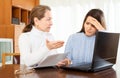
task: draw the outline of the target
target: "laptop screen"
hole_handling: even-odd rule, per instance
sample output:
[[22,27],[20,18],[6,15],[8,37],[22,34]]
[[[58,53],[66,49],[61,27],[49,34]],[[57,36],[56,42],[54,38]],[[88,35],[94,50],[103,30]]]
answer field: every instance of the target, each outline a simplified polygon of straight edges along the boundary
[[94,55],[93,56],[94,60],[92,61],[100,61],[100,59],[104,60],[111,63],[115,64],[116,62],[117,53],[119,41],[119,33],[107,32],[99,32],[96,34],[96,38],[94,50]]

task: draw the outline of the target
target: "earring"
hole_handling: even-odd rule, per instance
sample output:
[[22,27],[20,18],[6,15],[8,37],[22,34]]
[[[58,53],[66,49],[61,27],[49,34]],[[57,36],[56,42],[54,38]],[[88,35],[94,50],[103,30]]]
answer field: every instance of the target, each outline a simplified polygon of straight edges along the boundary
[[39,24],[37,24],[36,27],[39,28]]

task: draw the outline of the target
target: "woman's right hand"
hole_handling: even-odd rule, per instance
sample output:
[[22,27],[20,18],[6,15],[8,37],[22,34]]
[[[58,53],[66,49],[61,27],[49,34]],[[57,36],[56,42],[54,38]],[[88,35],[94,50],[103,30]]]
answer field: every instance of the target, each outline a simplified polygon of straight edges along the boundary
[[49,50],[56,49],[62,47],[64,43],[64,41],[52,41],[46,40],[46,46],[47,46]]
[[105,30],[105,28],[97,21],[98,20],[90,16],[88,17],[92,20],[89,21],[94,25],[97,30]]
[[56,65],[56,66],[61,67],[62,66],[66,66],[72,63],[71,62],[68,58],[63,59],[65,60],[59,61]]

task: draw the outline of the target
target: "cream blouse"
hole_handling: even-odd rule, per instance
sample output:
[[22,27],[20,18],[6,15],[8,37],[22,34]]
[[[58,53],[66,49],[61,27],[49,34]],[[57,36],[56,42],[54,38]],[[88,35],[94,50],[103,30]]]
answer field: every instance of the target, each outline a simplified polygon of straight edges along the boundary
[[54,40],[52,34],[48,33],[49,32],[44,32],[37,29],[33,26],[32,30],[29,32],[23,33],[19,36],[19,40],[17,41],[19,41],[18,45],[19,43],[20,55],[20,62],[21,64],[25,64],[27,66],[32,66],[38,64],[49,55],[55,54],[57,53],[56,49],[52,50],[49,50],[46,46],[46,39],[50,40],[50,41]]

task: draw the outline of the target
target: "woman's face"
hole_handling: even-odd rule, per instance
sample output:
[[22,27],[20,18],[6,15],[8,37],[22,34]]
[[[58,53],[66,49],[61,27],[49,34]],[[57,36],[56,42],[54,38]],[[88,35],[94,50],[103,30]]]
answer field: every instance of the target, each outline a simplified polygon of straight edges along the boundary
[[47,10],[46,11],[43,18],[40,20],[36,18],[34,18],[35,23],[35,27],[42,31],[47,32],[49,32],[52,25],[52,20],[51,11]]
[[91,36],[95,35],[95,34],[97,30],[94,25],[92,21],[93,21],[91,17],[92,16],[88,16],[84,24],[85,33],[87,36]]

